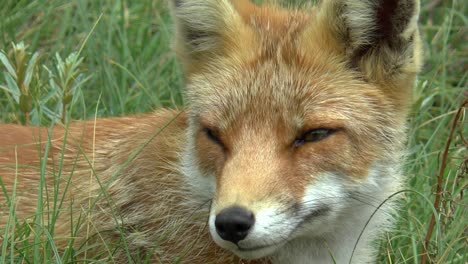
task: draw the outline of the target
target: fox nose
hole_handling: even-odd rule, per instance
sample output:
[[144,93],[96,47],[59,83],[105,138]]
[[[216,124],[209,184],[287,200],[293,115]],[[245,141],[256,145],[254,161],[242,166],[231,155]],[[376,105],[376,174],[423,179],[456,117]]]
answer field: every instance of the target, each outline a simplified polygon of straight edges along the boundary
[[221,211],[216,217],[215,221],[215,225],[217,232],[222,239],[232,242],[236,244],[240,241],[244,239],[248,234],[255,222],[254,214],[247,210],[240,207],[231,207]]

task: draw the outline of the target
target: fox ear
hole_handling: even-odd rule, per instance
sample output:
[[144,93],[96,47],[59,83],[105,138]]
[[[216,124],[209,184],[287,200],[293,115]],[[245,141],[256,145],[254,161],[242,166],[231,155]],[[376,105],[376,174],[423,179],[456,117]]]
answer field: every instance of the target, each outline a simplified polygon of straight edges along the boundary
[[200,63],[206,62],[214,57],[223,53],[227,47],[236,43],[237,33],[242,27],[242,19],[236,10],[232,0],[171,0],[171,6],[173,17],[175,21],[176,31],[175,48],[178,55],[189,71],[192,66],[201,67]]
[[420,67],[420,44],[417,23],[419,15],[419,0],[325,0],[322,4],[321,16],[326,26],[332,33],[341,50],[345,52],[350,65],[363,73],[364,78],[373,81],[386,81],[410,77],[414,78]]

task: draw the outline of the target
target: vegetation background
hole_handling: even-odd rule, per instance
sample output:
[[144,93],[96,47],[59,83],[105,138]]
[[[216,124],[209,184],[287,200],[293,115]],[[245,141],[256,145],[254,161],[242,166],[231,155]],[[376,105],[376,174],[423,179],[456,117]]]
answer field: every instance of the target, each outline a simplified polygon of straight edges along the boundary
[[[171,49],[171,20],[164,0],[0,0],[0,77],[0,122],[48,126],[73,120],[112,116],[125,116],[164,107],[180,107],[184,105],[182,93],[183,81],[180,68]],[[408,153],[405,168],[408,179],[408,189],[398,216],[400,220],[396,229],[380,241],[379,263],[420,263],[427,248],[430,263],[466,263],[468,259],[468,235],[467,200],[464,196],[467,186],[468,153],[466,112],[462,110],[454,124],[456,113],[468,96],[467,80],[468,36],[467,0],[422,0],[421,32],[425,46],[426,59],[425,67],[414,89],[415,102],[409,121]],[[6,230],[0,230],[0,242],[4,237],[6,242],[0,245],[0,263],[67,263],[75,260],[68,253],[55,258],[54,249],[47,242],[25,246],[25,240],[8,238]],[[437,184],[441,188],[438,202],[434,204]],[[436,211],[435,226],[429,222]],[[307,0],[285,1],[302,4]],[[451,136],[452,124],[457,126]],[[20,230],[21,226],[8,227]]]

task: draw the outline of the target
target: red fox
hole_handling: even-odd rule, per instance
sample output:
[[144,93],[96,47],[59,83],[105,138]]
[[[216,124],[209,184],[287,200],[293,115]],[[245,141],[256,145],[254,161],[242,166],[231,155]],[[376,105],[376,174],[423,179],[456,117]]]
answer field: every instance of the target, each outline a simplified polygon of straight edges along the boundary
[[[163,110],[134,117],[101,119],[73,123],[67,128],[58,126],[53,129],[0,125],[0,178],[4,189],[0,198],[0,230],[4,230],[9,221],[34,225],[40,217],[42,235],[53,232],[54,242],[60,253],[72,246],[88,258],[125,264],[139,258],[165,263],[180,261],[184,263],[360,263],[376,262],[373,243],[391,224],[392,205],[383,201],[401,188],[402,178],[400,167],[405,138],[405,125],[414,82],[421,65],[421,47],[417,24],[419,9],[419,0],[324,0],[314,7],[288,11],[271,3],[260,6],[245,0],[172,0],[170,4],[175,24],[175,50],[185,71],[187,106],[186,110]],[[8,215],[12,207],[16,210],[15,219]]]

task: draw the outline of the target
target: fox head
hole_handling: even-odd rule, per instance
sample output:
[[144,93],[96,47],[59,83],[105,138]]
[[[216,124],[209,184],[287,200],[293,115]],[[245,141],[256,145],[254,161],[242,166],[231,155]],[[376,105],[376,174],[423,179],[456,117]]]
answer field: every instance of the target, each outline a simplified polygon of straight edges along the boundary
[[244,258],[259,258],[272,254],[287,243],[304,236],[320,236],[338,225],[346,225],[343,218],[347,211],[363,205],[362,199],[377,202],[379,197],[398,184],[398,161],[404,138],[405,119],[411,99],[411,90],[420,67],[420,43],[417,26],[419,0],[324,0],[318,6],[302,11],[288,11],[272,6],[257,6],[248,1],[222,0],[172,0],[172,9],[176,24],[176,51],[184,67],[186,75],[186,95],[189,107],[189,145],[184,160],[184,168],[191,184],[212,199],[209,225],[214,242]]

